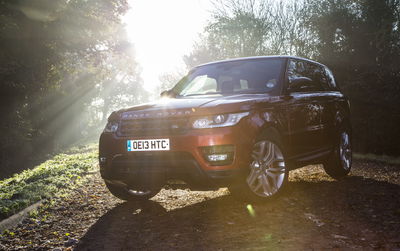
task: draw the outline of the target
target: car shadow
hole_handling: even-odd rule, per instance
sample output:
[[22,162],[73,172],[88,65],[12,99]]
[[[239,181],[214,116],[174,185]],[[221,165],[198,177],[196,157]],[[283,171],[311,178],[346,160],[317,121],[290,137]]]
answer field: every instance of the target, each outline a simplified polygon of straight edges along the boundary
[[102,216],[86,233],[79,241],[75,250],[117,250],[150,249],[165,250],[174,249],[207,250],[255,249],[272,250],[281,249],[290,250],[340,248],[390,248],[399,246],[400,218],[399,185],[358,176],[351,176],[339,181],[328,180],[316,182],[300,180],[291,182],[289,191],[279,199],[260,205],[252,205],[238,202],[232,196],[227,195],[168,211],[157,201],[150,201],[120,204]]

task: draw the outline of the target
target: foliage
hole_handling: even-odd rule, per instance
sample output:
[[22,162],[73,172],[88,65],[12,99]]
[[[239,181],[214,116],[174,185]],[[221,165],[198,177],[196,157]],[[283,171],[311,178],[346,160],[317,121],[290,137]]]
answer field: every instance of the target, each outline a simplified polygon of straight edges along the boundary
[[379,154],[400,155],[400,149],[396,141],[400,136],[400,132],[397,128],[400,121],[400,110],[398,103],[400,96],[400,66],[398,62],[400,58],[400,0],[360,0],[356,1],[346,0],[315,0],[293,1],[229,0],[225,1],[213,0],[215,9],[202,37],[195,45],[192,52],[184,57],[185,62],[189,68],[204,62],[237,57],[279,54],[287,54],[309,58],[324,63],[334,71],[338,84],[351,101],[354,144],[356,151]]
[[70,149],[71,154],[60,154],[49,160],[30,170],[26,170],[7,179],[0,181],[0,219],[3,219],[15,213],[36,202],[46,198],[50,198],[54,196],[61,196],[67,193],[70,189],[83,181],[83,176],[94,166],[97,161],[97,152],[95,149],[95,144],[78,149]]
[[146,94],[142,87],[139,67],[135,60],[135,53],[133,47],[127,40],[120,19],[129,8],[127,0],[95,0],[91,1],[69,0],[24,0],[14,1],[0,0],[0,128],[2,132],[0,139],[0,177],[4,177],[29,165],[33,158],[51,152],[58,151],[91,134],[96,134],[102,128],[109,113],[114,109],[144,101]]
[[309,40],[308,31],[301,22],[303,13],[299,10],[304,1],[282,1],[268,0],[264,1],[248,0],[243,1],[235,0],[231,0],[225,1],[217,0],[213,2],[214,4],[213,18],[206,27],[203,35],[195,45],[193,50],[190,54],[185,56],[184,60],[188,67],[192,67],[198,64],[210,61],[229,58],[277,54],[289,54],[301,56],[313,54],[313,47]]
[[171,89],[175,84],[185,76],[185,72],[182,70],[178,70],[175,72],[171,72],[165,73],[159,76],[159,79],[161,83],[159,93],[160,93],[163,91]]
[[375,1],[371,0],[349,1],[350,0],[320,1],[308,0],[305,8],[306,16],[305,21],[316,36],[316,47],[318,52],[317,59],[330,66],[336,74],[341,88],[350,97],[353,121],[353,135],[356,149],[361,152],[395,155],[399,155],[400,151],[396,139],[400,138],[400,132],[397,128],[400,121],[400,110],[398,104],[400,97],[400,66],[398,62],[400,55],[400,1],[396,0]]
[[386,155],[380,155],[370,154],[365,154],[355,153],[354,155],[353,153],[353,158],[360,160],[370,161],[379,162],[386,163],[384,164],[400,165],[400,157],[394,157]]

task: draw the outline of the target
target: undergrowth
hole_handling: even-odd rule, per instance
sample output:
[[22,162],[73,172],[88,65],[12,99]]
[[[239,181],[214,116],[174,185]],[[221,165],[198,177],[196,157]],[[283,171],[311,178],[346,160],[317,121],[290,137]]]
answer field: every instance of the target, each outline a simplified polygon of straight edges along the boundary
[[389,164],[399,165],[400,163],[400,157],[396,157],[385,155],[366,154],[354,153],[353,156],[353,158],[361,160],[377,161],[382,162]]
[[0,181],[0,220],[4,219],[17,212],[43,199],[51,198],[56,196],[61,197],[68,195],[68,191],[84,181],[83,176],[94,167],[97,161],[97,154],[96,145],[92,144],[84,147],[76,147],[71,149],[65,153],[57,155],[51,159],[33,168],[14,175],[13,177]]

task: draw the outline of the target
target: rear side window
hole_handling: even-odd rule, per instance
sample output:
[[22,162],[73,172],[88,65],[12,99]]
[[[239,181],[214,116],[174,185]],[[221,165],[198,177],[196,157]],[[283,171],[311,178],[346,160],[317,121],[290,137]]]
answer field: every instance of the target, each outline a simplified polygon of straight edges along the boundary
[[329,89],[333,90],[337,90],[337,87],[334,76],[330,69],[329,70],[326,66],[325,69],[325,70],[327,81],[327,83],[329,87]]
[[324,91],[329,90],[328,85],[328,81],[326,76],[324,67],[309,62],[290,59],[288,67],[288,75],[289,85],[295,79],[301,77],[305,77],[310,79],[313,81],[310,83],[306,83],[302,86],[296,86],[296,88],[290,88],[300,92],[307,92]]

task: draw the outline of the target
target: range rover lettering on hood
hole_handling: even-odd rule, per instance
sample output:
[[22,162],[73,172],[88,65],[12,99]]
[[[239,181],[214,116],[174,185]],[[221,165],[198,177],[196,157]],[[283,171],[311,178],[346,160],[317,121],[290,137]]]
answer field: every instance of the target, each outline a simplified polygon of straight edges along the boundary
[[239,110],[248,110],[252,108],[250,106],[258,102],[264,102],[272,98],[264,94],[238,94],[240,95],[226,96],[220,96],[197,98],[185,98],[169,99],[153,102],[143,105],[136,106],[122,112],[120,117],[123,119],[133,119],[156,118],[176,117],[183,116],[192,116],[196,110],[197,115],[199,115],[203,112],[208,113],[213,110],[216,113],[223,113],[236,112]]
[[190,110],[180,110],[178,111],[159,111],[149,112],[131,111],[125,112],[121,114],[122,119],[135,119],[154,118],[161,118],[172,117],[187,116],[191,114],[193,112]]

